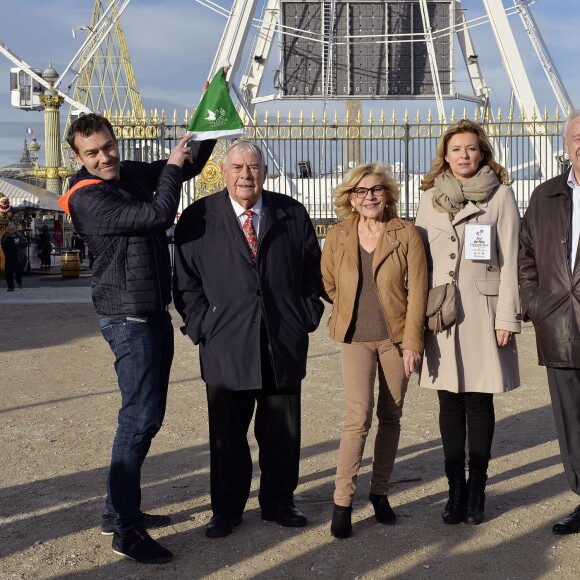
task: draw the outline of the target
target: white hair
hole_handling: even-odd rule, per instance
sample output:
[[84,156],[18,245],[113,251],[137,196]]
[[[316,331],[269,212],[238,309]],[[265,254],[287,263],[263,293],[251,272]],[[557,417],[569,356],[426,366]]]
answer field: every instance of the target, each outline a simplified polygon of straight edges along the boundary
[[568,136],[568,132],[571,124],[576,118],[580,117],[580,109],[576,109],[571,111],[564,125],[562,132],[562,137],[564,141],[565,143],[566,141]]
[[227,148],[224,154],[224,165],[228,165],[230,152],[235,149],[247,152],[252,155],[258,158],[261,166],[265,166],[265,162],[263,154],[260,148],[253,143],[249,141],[243,140],[238,140],[231,143]]

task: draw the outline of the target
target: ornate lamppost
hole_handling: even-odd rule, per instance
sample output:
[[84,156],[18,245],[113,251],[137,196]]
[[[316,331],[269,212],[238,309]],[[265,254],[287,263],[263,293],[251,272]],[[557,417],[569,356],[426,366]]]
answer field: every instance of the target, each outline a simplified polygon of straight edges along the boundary
[[64,98],[59,95],[56,90],[52,88],[59,77],[57,72],[50,63],[49,68],[42,72],[42,77],[52,87],[45,90],[41,100],[45,108],[45,112],[44,116],[45,124],[46,188],[47,189],[59,195],[62,195],[62,180],[59,171],[62,163],[60,133],[60,108],[64,102]]

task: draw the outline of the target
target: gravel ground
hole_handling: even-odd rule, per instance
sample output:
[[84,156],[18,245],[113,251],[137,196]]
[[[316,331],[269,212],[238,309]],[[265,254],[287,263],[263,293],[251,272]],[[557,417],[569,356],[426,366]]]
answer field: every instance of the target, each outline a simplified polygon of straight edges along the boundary
[[310,519],[307,528],[288,529],[260,520],[255,479],[243,523],[229,537],[210,541],[203,533],[210,517],[207,413],[196,348],[178,331],[166,423],[154,442],[143,470],[143,507],[148,511],[171,514],[174,525],[151,533],[176,554],[171,564],[146,567],[113,555],[109,537],[100,536],[98,528],[111,443],[119,400],[110,351],[98,332],[96,316],[91,304],[8,304],[0,302],[1,425],[0,472],[0,579],[78,578],[83,579],[136,578],[334,578],[341,579],[578,578],[580,536],[560,537],[551,534],[552,523],[573,510],[579,500],[568,490],[561,466],[544,370],[536,365],[533,329],[526,325],[519,343],[523,387],[496,398],[497,427],[489,476],[485,522],[481,526],[445,526],[440,515],[446,500],[442,451],[438,434],[436,393],[418,387],[414,376],[405,405],[401,442],[389,497],[399,519],[394,527],[377,524],[367,498],[373,437],[369,437],[355,502],[353,536],[347,540],[334,540],[329,532],[335,462],[343,415],[343,401],[337,344],[329,340],[324,324],[312,337],[308,373],[303,385],[303,446],[300,483],[295,501]]

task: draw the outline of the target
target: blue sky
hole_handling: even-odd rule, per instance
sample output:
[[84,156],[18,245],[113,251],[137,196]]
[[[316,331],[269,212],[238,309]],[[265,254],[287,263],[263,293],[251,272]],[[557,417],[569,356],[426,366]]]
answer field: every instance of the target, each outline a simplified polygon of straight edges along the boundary
[[[199,101],[202,83],[208,75],[226,20],[193,0],[132,0],[122,16],[123,30],[144,105],[148,110],[155,107],[172,113],[175,107],[182,117],[185,108],[191,109]],[[50,60],[59,72],[63,71],[82,43],[83,31],[74,40],[71,31],[73,26],[90,23],[94,0],[17,0],[0,0],[0,41],[34,67],[44,69]],[[577,38],[580,33],[580,2],[576,0],[538,0],[530,7],[575,107],[580,107],[580,81]],[[9,69],[14,65],[0,54],[0,167],[18,161],[24,141],[26,127],[32,127],[41,146],[41,164],[44,163],[44,123],[42,113],[21,111],[10,106],[9,89]],[[509,101],[510,89],[489,25],[482,25],[471,30],[485,78],[492,87],[492,105],[506,110]],[[555,111],[556,101],[518,16],[510,18],[539,105]],[[482,1],[464,0],[468,20],[486,14]],[[401,119],[405,108],[414,111],[414,104],[386,101],[375,104],[389,112],[394,108]],[[261,107],[273,113],[297,107],[296,103],[275,102]],[[467,81],[458,69],[456,91],[462,93],[468,92]],[[263,95],[272,92],[272,79],[267,77],[264,82]],[[320,104],[301,103],[300,107],[306,112]],[[455,106],[460,113],[465,105],[470,112],[474,106],[463,102]],[[231,0],[217,0],[220,5],[230,8]],[[506,8],[513,5],[512,0],[503,0]],[[64,118],[68,110],[66,104],[62,109]],[[278,53],[274,47],[272,57]]]

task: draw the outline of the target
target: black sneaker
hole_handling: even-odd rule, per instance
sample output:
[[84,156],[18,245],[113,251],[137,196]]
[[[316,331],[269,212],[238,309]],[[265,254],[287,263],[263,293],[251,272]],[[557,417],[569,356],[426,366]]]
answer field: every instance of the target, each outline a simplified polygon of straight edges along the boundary
[[[143,520],[142,525],[147,529],[155,529],[167,526],[171,523],[171,517],[167,515],[159,515],[143,513]],[[115,530],[114,526],[115,514],[106,513],[102,514],[101,525],[101,535],[113,535]]]
[[114,553],[137,562],[147,564],[160,564],[169,562],[173,554],[150,537],[144,527],[136,527],[126,532],[113,532],[112,548]]

